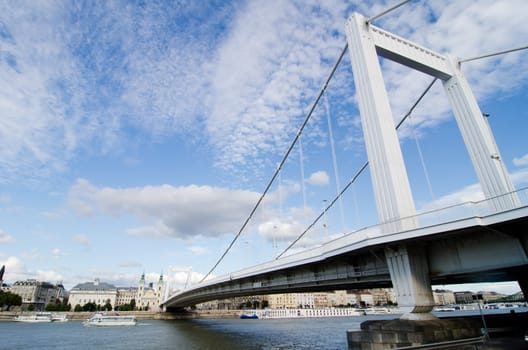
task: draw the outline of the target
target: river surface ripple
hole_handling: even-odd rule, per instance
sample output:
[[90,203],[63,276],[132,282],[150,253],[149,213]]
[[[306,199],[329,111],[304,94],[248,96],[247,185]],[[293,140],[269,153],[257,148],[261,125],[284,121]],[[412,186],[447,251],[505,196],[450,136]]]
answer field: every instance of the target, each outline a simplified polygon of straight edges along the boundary
[[[63,323],[38,323],[0,322],[0,349],[52,349],[56,350],[65,349],[195,349],[205,350],[272,349],[347,349],[346,330],[359,328],[360,323],[366,320],[384,318],[379,316],[362,316],[358,317],[279,319],[254,320],[250,319],[204,319],[163,321],[157,320],[140,320],[136,326],[120,327],[86,327],[79,321],[71,321]],[[394,318],[394,314],[387,317]]]

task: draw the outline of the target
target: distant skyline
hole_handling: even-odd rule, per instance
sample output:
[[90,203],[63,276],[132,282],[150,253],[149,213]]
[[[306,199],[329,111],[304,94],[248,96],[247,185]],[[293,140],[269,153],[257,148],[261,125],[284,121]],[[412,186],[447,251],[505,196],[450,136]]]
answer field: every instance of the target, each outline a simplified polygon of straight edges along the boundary
[[[154,283],[162,272],[174,289],[198,281],[209,271],[240,229],[275,170],[345,44],[345,21],[355,11],[370,18],[398,1],[161,1],[157,2],[115,1],[68,2],[7,0],[0,5],[0,263],[6,267],[4,279],[9,283],[30,278],[52,282],[63,281],[66,288],[96,279],[119,286],[135,286],[141,274]],[[347,52],[305,132],[264,201],[234,247],[213,275],[220,275],[270,260],[296,238],[366,161],[350,61]],[[375,21],[376,25],[439,52],[467,58],[528,45],[528,2],[521,0],[415,0]],[[398,131],[417,209],[421,211],[484,198],[441,85],[439,81]],[[528,50],[461,64],[495,137],[503,159],[517,190],[528,186],[528,79]],[[295,249],[302,249],[377,222],[368,168],[334,208],[311,230]],[[397,123],[431,81],[430,77],[382,59],[383,74]],[[454,290],[493,291],[510,294],[520,290],[516,282],[436,287]]]

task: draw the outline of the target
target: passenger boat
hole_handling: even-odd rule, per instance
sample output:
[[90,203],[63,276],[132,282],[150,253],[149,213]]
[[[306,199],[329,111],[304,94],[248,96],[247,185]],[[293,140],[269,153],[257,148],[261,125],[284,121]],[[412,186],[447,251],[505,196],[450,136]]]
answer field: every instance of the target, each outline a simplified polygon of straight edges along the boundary
[[360,310],[353,308],[335,308],[313,309],[270,309],[269,308],[262,310],[247,310],[240,314],[240,318],[247,319],[272,319],[295,318],[313,318],[336,317],[341,317],[360,316],[366,314],[364,310]]
[[67,315],[65,314],[60,315],[56,314],[52,314],[52,322],[67,322],[68,320]]
[[18,322],[37,323],[48,322],[52,322],[52,313],[38,312],[30,315],[19,315],[15,317],[14,316],[14,321]]
[[137,323],[136,317],[132,315],[130,316],[110,315],[106,315],[98,313],[93,316],[89,319],[83,322],[84,326],[135,326]]

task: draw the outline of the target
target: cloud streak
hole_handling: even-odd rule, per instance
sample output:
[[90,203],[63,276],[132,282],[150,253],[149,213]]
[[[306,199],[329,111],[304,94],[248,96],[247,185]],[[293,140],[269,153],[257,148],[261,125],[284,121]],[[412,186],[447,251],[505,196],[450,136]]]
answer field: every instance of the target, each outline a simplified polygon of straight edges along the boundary
[[[190,142],[207,142],[211,147],[216,166],[242,178],[272,166],[284,150],[345,43],[344,24],[351,11],[359,11],[369,16],[382,10],[384,3],[373,6],[363,3],[345,5],[339,2],[294,2],[256,0],[243,3],[201,3],[177,2],[171,6],[148,2],[142,5],[121,1],[83,3],[70,7],[51,1],[19,5],[3,2],[0,18],[0,78],[11,83],[0,86],[0,170],[6,182],[20,174],[40,177],[65,171],[72,160],[90,144],[89,152],[98,153],[118,152],[134,139],[129,130],[145,136],[147,140],[182,135]],[[517,39],[528,36],[524,15],[528,10],[528,3],[521,0],[493,2],[481,1],[436,1],[420,2],[399,8],[397,15],[382,17],[378,25],[440,52],[449,52],[462,58],[520,45]],[[522,52],[466,64],[463,68],[475,88],[478,97],[483,98],[497,91],[507,92],[520,86],[528,75],[527,64]],[[383,63],[384,72],[395,115],[400,116],[426,85],[426,77],[393,64]],[[447,119],[449,108],[441,90],[437,90],[415,113],[416,128],[431,128]],[[331,87],[332,104],[338,111],[355,95],[348,67],[340,70]],[[305,142],[317,145],[324,134],[316,130],[323,120],[315,115],[312,132],[307,133]],[[356,123],[341,123],[347,136],[358,134]]]
[[79,179],[69,192],[70,204],[79,214],[90,215],[100,212],[116,217],[120,215],[132,215],[139,221],[147,224],[145,226],[130,228],[128,233],[140,235],[181,238],[185,239],[197,236],[211,237],[236,232],[258,198],[258,194],[254,192],[196,185],[178,187],[167,185],[120,189],[104,187],[98,188],[85,179]]

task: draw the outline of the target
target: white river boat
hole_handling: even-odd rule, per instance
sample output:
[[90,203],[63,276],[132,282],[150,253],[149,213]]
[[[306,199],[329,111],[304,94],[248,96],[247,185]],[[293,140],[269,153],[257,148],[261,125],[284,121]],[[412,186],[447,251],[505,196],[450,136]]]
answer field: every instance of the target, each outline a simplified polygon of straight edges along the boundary
[[38,312],[33,314],[27,315],[19,315],[14,318],[14,321],[18,322],[35,323],[52,322],[52,315],[53,314],[49,313]]
[[98,327],[109,326],[135,326],[137,323],[136,317],[134,315],[128,316],[112,315],[96,314],[89,319],[82,323],[86,326],[94,326]]

